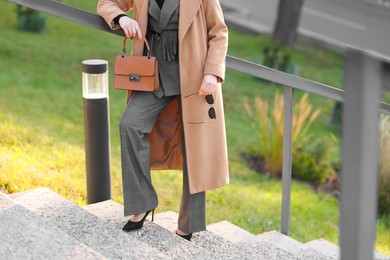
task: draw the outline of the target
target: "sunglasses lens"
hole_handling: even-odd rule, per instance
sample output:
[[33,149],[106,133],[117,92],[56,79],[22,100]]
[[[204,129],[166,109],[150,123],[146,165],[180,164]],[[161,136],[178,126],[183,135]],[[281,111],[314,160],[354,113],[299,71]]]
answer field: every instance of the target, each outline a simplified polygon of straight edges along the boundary
[[208,112],[210,118],[212,119],[216,119],[216,112],[214,108],[210,108]]
[[214,99],[212,94],[205,96],[206,102],[209,104],[214,104]]

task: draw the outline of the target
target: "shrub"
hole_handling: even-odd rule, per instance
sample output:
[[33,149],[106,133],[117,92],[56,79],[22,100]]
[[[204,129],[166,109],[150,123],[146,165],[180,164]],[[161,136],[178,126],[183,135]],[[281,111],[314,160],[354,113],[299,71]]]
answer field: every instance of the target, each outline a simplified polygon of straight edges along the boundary
[[277,69],[284,72],[293,73],[294,70],[293,65],[291,59],[291,49],[287,46],[283,44],[274,41],[270,38],[267,42],[266,40],[265,46],[263,49],[263,60],[262,64],[268,67],[272,68]]
[[315,158],[311,155],[305,152],[301,153],[299,153],[294,156],[292,162],[292,174],[294,178],[306,181],[313,182],[317,184],[321,182],[324,178],[326,173],[326,168],[321,165],[317,164]]
[[378,213],[380,216],[384,216],[385,215],[390,216],[390,195],[389,197],[390,191],[389,187],[390,186],[380,185],[378,197]]
[[[254,102],[255,106],[254,113],[247,98],[245,101],[244,106],[246,111],[249,116],[254,119],[252,122],[252,126],[256,135],[260,149],[260,154],[264,157],[265,168],[267,172],[276,177],[280,177],[282,172],[283,148],[284,114],[284,104],[283,97],[277,92],[275,96],[273,110],[269,109],[268,102],[259,97],[255,97]],[[293,156],[299,148],[304,146],[305,136],[313,121],[318,117],[321,112],[319,108],[312,112],[312,107],[308,100],[308,96],[306,92],[297,104],[294,105],[293,128],[292,142],[293,146]]]
[[390,216],[390,161],[388,157],[390,156],[390,116],[381,116],[380,125],[381,138],[380,143],[381,156],[380,159],[380,180],[379,187],[378,210],[379,215],[386,215]]
[[46,14],[43,13],[32,9],[20,6],[18,6],[17,9],[17,25],[19,30],[28,31],[39,32],[45,29],[46,25]]

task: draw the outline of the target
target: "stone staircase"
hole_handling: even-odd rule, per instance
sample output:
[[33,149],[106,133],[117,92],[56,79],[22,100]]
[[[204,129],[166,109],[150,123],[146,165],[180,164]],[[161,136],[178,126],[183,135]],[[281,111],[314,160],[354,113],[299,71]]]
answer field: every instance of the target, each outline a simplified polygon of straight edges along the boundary
[[[143,228],[137,231],[126,233],[120,230],[127,220],[123,215],[123,206],[111,200],[90,205],[81,208],[48,189],[43,188],[10,195],[0,194],[0,259],[7,259],[259,259],[274,260],[279,259],[295,260],[308,259],[312,260],[321,259],[337,259],[339,248],[330,242],[320,239],[303,244],[276,231],[272,231],[256,236],[228,222],[224,221],[207,226],[207,231],[196,233],[190,242],[174,234],[177,223],[178,214],[174,212],[164,212],[155,215],[155,221],[151,222],[149,217]],[[376,253],[376,259],[390,260],[389,256]]]

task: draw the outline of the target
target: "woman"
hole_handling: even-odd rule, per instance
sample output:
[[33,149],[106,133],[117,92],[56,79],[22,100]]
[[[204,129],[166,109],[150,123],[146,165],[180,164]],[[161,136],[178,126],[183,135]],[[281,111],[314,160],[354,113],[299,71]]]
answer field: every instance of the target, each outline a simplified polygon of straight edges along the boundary
[[[159,62],[160,90],[153,92],[128,92],[127,98],[128,104],[120,123],[123,186],[124,190],[124,207],[125,215],[133,215],[122,230],[127,231],[141,228],[147,215],[157,207],[158,199],[151,182],[150,169],[183,169],[183,189],[178,224],[177,234],[190,241],[193,232],[206,230],[205,203],[205,191],[226,185],[229,181],[226,139],[221,86],[225,76],[225,59],[227,51],[227,40],[228,32],[218,0],[99,0],[98,11],[112,29],[123,29],[127,37],[134,39],[132,55],[144,55],[144,35],[151,46],[152,55],[157,57]],[[133,9],[133,19],[129,18],[126,13]]]

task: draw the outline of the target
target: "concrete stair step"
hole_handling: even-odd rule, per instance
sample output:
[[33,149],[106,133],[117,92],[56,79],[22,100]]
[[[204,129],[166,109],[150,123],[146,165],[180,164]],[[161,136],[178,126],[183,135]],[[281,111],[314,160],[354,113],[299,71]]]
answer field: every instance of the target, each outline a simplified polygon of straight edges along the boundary
[[224,238],[234,243],[238,243],[240,242],[244,243],[251,240],[255,239],[256,237],[255,235],[231,223],[227,221],[220,221],[222,222],[215,223],[207,226],[207,230]]
[[303,259],[312,260],[325,260],[329,259],[330,260],[337,259],[313,249],[298,241],[277,231],[271,231],[258,235],[255,240],[257,242],[267,242],[296,255],[300,256],[300,259],[305,260]]
[[84,209],[90,213],[94,215],[105,222],[115,226],[119,229],[123,227],[122,223],[126,223],[128,221],[128,217],[124,217],[124,210],[122,205],[112,200],[108,200],[101,202],[87,205],[82,207]]
[[108,259],[104,256],[57,228],[48,226],[46,222],[27,209],[19,205],[8,196],[4,194],[0,193],[0,255],[2,259],[100,259]]
[[336,245],[326,240],[322,239],[317,239],[319,240],[315,240],[305,243],[305,245],[326,255],[335,259],[338,259],[339,257],[339,247]]
[[27,190],[25,191],[24,191],[16,193],[8,194],[9,198],[13,199],[11,200],[16,200],[16,198],[23,196],[27,194],[32,191],[34,190]]
[[[157,216],[160,214],[156,214],[154,223],[150,221],[152,216],[148,216],[143,228],[137,231],[129,232],[128,235],[134,237],[155,248],[172,259],[222,259],[217,256],[176,235],[172,232],[158,225]],[[93,214],[94,214],[100,219],[118,229],[122,228],[129,218],[124,216],[124,210],[122,205],[111,200],[85,206],[83,208]]]
[[[323,239],[319,239],[317,240],[310,241],[306,243],[305,244],[305,245],[318,251],[335,259],[339,259],[339,255],[340,247],[336,245],[329,241]],[[378,252],[375,252],[375,256],[374,258],[378,260],[390,260],[390,256],[385,255]]]
[[44,188],[39,188],[23,194],[17,194],[14,196],[16,202],[34,213],[40,217],[51,227],[56,227],[71,236],[77,239],[86,245],[108,258],[113,259],[138,259],[143,258],[164,259],[168,258],[155,249],[144,243],[135,237],[128,235],[121,230],[113,227],[87,211],[77,206],[59,195],[48,189]]
[[[137,231],[126,233],[121,230],[122,226],[127,222],[128,218],[123,216],[123,206],[111,200],[86,206],[81,208],[48,189],[41,188],[8,196],[0,193],[0,230],[4,233],[0,237],[0,255],[8,257],[4,259],[55,259],[59,258],[74,259],[142,259],[146,258],[157,259],[258,259],[277,260],[275,259],[295,260],[308,259],[312,260],[333,259],[338,259],[339,247],[323,239],[313,241],[303,244],[276,231],[272,231],[256,236],[228,222],[224,221],[207,226],[208,231],[199,232],[194,235],[191,243],[173,234],[177,227],[178,214],[172,211],[156,214],[154,223],[150,222],[150,215],[143,228]],[[376,252],[375,259],[390,260],[390,257]]]
[[[258,250],[252,250],[252,248],[244,248],[222,238],[208,231],[195,233],[190,243],[174,234],[177,227],[178,214],[172,211],[155,214],[154,223],[150,223],[149,225],[156,225],[164,235],[164,236],[155,233],[154,238],[147,238],[147,240],[151,242],[161,250],[163,250],[169,254],[171,250],[168,251],[160,246],[161,241],[166,241],[168,245],[172,245],[171,239],[172,234],[175,240],[185,241],[185,245],[189,251],[189,253],[185,254],[180,253],[180,255],[174,254],[169,255],[175,258],[183,258],[202,259],[236,259],[240,258],[247,259],[267,259],[257,252]],[[121,212],[123,216],[123,206],[112,201],[107,201],[91,205],[84,207],[84,208],[95,214],[100,218],[105,220],[118,227],[121,227],[128,220],[111,213],[114,212]],[[142,230],[148,229],[148,227],[143,227],[139,232],[146,232]],[[152,216],[148,216],[149,221]],[[203,253],[207,251],[207,255]]]
[[[208,231],[198,232],[193,238],[191,242],[214,253],[224,259],[257,259],[278,260],[283,259],[288,260],[297,259],[295,260],[302,259],[298,256],[295,256],[291,253],[286,251],[267,242],[256,242],[249,239],[242,242],[244,243],[235,243],[232,241],[212,232],[209,228],[213,229],[213,225],[217,224],[213,224],[206,227]],[[178,214],[174,212],[170,211],[157,214],[155,217],[155,222],[168,230],[174,231],[177,227]],[[235,225],[229,223],[230,227]],[[240,228],[237,227],[236,230]]]

